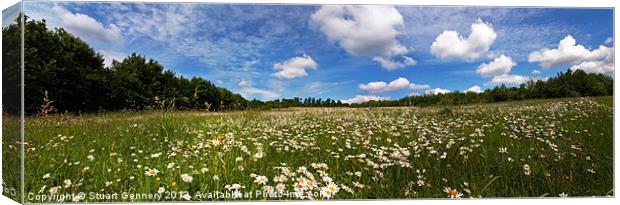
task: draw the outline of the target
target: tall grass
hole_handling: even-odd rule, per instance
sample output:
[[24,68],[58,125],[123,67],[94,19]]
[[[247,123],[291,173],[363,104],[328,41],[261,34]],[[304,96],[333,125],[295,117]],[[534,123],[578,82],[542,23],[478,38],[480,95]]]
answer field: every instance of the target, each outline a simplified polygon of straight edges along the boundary
[[[162,198],[153,199],[143,198],[134,201],[167,200],[233,200],[229,198],[222,199],[202,198],[197,193],[235,191],[230,185],[239,184],[241,193],[278,187],[273,177],[284,175],[288,180],[281,182],[287,191],[295,192],[294,184],[304,178],[311,181],[302,192],[315,191],[321,194],[314,199],[384,199],[407,198],[445,198],[450,196],[446,188],[457,191],[455,196],[464,198],[495,197],[511,197],[606,196],[613,193],[613,110],[609,102],[612,97],[543,100],[464,106],[415,108],[298,108],[268,111],[245,111],[225,113],[179,112],[110,113],[69,117],[56,115],[28,118],[26,122],[26,192],[31,194],[27,201],[42,202],[31,197],[38,195],[86,193],[85,198],[63,198],[67,201],[130,201],[130,198],[109,198],[114,193],[157,193],[162,190]],[[304,195],[293,195],[279,197],[252,196],[241,200],[298,199]],[[269,180],[265,185],[254,182],[258,176],[266,176]],[[144,172],[153,168],[161,172],[149,177]],[[190,183],[181,179],[182,173],[194,177]],[[337,187],[336,193],[324,192],[329,185]],[[304,165],[309,172],[296,171]]]

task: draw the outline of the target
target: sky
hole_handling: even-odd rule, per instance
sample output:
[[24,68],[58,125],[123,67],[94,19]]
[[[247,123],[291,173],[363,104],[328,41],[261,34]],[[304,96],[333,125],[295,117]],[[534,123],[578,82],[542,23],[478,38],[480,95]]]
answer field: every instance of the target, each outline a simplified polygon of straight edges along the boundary
[[613,75],[613,9],[479,7],[430,7],[375,5],[261,5],[239,4],[164,4],[119,2],[105,3],[66,2],[24,2],[24,13],[34,19],[45,19],[49,28],[61,27],[84,40],[103,56],[107,65],[134,52],[155,60],[177,74],[190,78],[194,76],[201,77],[250,99],[266,100],[297,97],[331,98],[349,103],[358,103],[370,100],[399,99],[408,96],[452,92],[480,92],[498,85],[516,86],[531,79],[544,80],[568,69]]

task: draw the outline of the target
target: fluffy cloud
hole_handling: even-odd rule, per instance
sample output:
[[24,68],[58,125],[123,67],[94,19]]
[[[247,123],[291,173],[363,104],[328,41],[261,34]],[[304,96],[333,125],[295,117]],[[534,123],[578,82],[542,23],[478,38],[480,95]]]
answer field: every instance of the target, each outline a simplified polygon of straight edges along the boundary
[[99,22],[93,18],[87,15],[79,13],[72,13],[63,8],[57,6],[53,6],[52,11],[59,17],[62,22],[62,27],[68,31],[82,38],[99,41],[111,43],[115,43],[121,41],[123,36],[122,37],[121,30],[114,24],[110,24],[106,26]]
[[587,61],[581,63],[577,65],[572,66],[570,69],[574,71],[575,70],[582,70],[586,72],[587,73],[601,73],[599,74],[613,73],[614,71],[614,64],[611,62],[607,61]]
[[400,90],[408,88],[415,90],[426,89],[430,87],[429,85],[420,85],[413,83],[411,83],[408,79],[401,77],[400,77],[388,83],[382,81],[372,82],[371,82],[367,84],[362,84],[358,85],[359,89],[367,91],[372,94],[377,93],[387,92],[391,91]]
[[503,75],[494,76],[492,80],[485,85],[489,85],[495,86],[499,85],[519,85],[526,82],[531,79],[527,76],[523,76],[514,74],[501,74]]
[[430,87],[430,85],[424,84],[420,84],[410,83],[409,88],[413,90],[420,90],[429,89]]
[[608,74],[614,72],[614,59],[615,55],[614,52],[614,48],[609,48],[610,51],[608,53],[603,59],[590,61],[585,61],[571,67],[570,69],[573,70],[582,70],[588,73]]
[[491,26],[479,19],[471,25],[471,34],[466,38],[462,36],[456,31],[445,31],[439,35],[431,45],[431,53],[442,59],[448,59],[455,58],[469,60],[474,60],[484,55],[488,51],[495,40],[497,35]]
[[[400,34],[398,29],[404,27],[403,18],[396,8],[392,6],[382,5],[352,5],[348,6],[332,5],[324,5],[310,16],[310,24],[318,29],[327,36],[328,40],[335,42],[349,53],[356,56],[367,55],[374,56],[373,60],[381,64],[382,67],[388,70],[392,70],[408,66],[415,65],[415,61],[411,58],[405,55],[409,50],[395,38]],[[395,60],[395,56],[402,58],[402,62]]]
[[250,81],[245,80],[243,80],[239,82],[238,86],[241,88],[240,93],[246,97],[246,98],[250,95],[259,95],[261,96],[263,100],[269,100],[274,99],[280,96],[279,94],[273,91],[264,89],[260,89],[252,86]]
[[435,88],[433,89],[428,89],[425,91],[425,95],[430,95],[445,94],[450,92],[449,90],[440,88]]
[[538,75],[542,73],[540,70],[535,69],[535,71],[534,69],[531,73],[534,75]]
[[317,63],[309,56],[304,54],[302,57],[294,57],[283,62],[274,64],[273,68],[276,72],[272,74],[278,78],[294,79],[293,78],[309,76],[305,69],[318,69]]
[[113,60],[120,61],[121,61],[127,56],[129,56],[126,54],[121,52],[104,50],[99,50],[101,51],[97,51],[103,56],[104,60],[104,64],[106,67],[110,67],[112,64]]
[[378,62],[384,68],[389,71],[394,70],[408,66],[412,66],[417,64],[417,61],[416,61],[411,58],[406,56],[402,56],[403,60],[403,62],[396,61],[389,58],[379,56],[375,56],[372,60]]
[[608,37],[604,42],[604,44],[612,44],[613,40],[613,38],[612,37]]
[[513,67],[517,64],[511,58],[504,55],[500,55],[500,56],[496,58],[492,61],[488,63],[484,63],[480,65],[476,71],[479,74],[483,76],[493,76],[505,74],[509,73],[512,67]]
[[372,95],[357,95],[353,98],[349,99],[341,100],[341,102],[349,104],[358,104],[370,101],[381,101],[390,100],[390,98],[389,97],[385,97]]
[[478,86],[474,86],[472,87],[468,88],[470,89],[465,90],[465,93],[471,92],[476,93],[481,93],[482,91],[480,87]]
[[613,48],[609,48],[605,46],[601,45],[596,49],[592,50],[589,50],[582,45],[576,43],[576,40],[572,36],[568,35],[558,43],[558,47],[551,49],[546,48],[530,53],[528,60],[530,62],[539,62],[543,68],[550,68],[565,65],[575,65],[587,61],[600,61],[605,59],[609,59],[612,54],[613,56]]

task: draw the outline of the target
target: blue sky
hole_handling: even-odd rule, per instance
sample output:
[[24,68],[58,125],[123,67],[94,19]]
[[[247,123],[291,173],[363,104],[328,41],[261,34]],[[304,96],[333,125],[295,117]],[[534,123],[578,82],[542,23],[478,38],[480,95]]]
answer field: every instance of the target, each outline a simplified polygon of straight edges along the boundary
[[529,79],[544,79],[567,69],[581,69],[587,72],[613,74],[613,9],[453,7],[371,6],[269,5],[189,4],[109,3],[53,3],[25,2],[24,11],[34,19],[46,19],[50,27],[62,27],[86,41],[106,58],[107,63],[135,52],[156,60],[176,73],[187,77],[199,76],[247,97],[264,100],[277,98],[308,97],[339,99],[348,102],[360,102],[372,99],[399,99],[406,96],[458,90],[476,92],[502,84],[514,86]]

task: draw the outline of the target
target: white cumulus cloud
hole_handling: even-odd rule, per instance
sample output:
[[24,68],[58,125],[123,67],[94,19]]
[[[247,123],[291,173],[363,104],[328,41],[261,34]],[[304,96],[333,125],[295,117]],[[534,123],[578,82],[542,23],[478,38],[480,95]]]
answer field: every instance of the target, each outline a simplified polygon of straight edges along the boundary
[[574,71],[575,70],[582,70],[586,72],[587,73],[595,73],[600,74],[613,73],[614,71],[614,65],[612,62],[600,61],[586,61],[576,65],[572,66],[570,69]]
[[465,93],[471,92],[476,93],[481,93],[482,91],[480,87],[476,85],[477,86],[473,86],[466,90]]
[[[558,43],[558,47],[552,49],[546,48],[540,49],[542,50],[532,52],[528,57],[528,62],[539,62],[543,68],[549,68],[566,65],[575,65],[587,61],[600,61],[605,59],[609,59],[612,54],[613,56],[613,48],[611,48],[601,45],[596,49],[590,50],[584,46],[576,43],[576,40],[570,35],[568,35]],[[614,61],[611,59],[607,61]]]
[[501,85],[505,85],[510,86],[519,85],[526,82],[531,79],[530,78],[526,76],[519,75],[513,74],[501,74],[503,75],[494,76],[492,80],[485,84],[494,86]]
[[437,36],[430,49],[432,54],[442,59],[450,59],[455,58],[469,60],[474,60],[484,55],[490,48],[496,39],[497,35],[491,26],[479,19],[471,25],[471,32],[467,38],[463,37],[456,31],[447,30]]
[[483,76],[494,76],[499,75],[506,74],[510,72],[511,68],[517,65],[512,59],[513,58],[503,55],[501,55],[488,63],[484,63],[480,65],[476,71],[479,74]]
[[[391,70],[402,68],[417,64],[411,57],[404,55],[410,51],[395,38],[402,33],[398,30],[404,26],[404,21],[402,16],[395,7],[387,5],[324,5],[310,16],[310,24],[318,29],[327,36],[328,40],[336,43],[350,54],[358,56],[367,55],[374,56],[372,60],[377,61],[384,69]],[[403,60],[398,62],[397,57]]]
[[114,51],[104,50],[99,50],[101,51],[97,51],[103,56],[104,60],[104,66],[109,67],[111,66],[113,61],[115,60],[120,62],[121,61],[126,57],[128,56],[126,53]]
[[409,88],[413,90],[420,90],[429,89],[430,87],[430,85],[426,84],[420,84],[410,83]]
[[445,94],[450,92],[449,90],[440,88],[435,88],[433,89],[429,89],[425,90],[425,95],[430,95]]
[[277,71],[272,74],[278,78],[282,78],[291,79],[299,77],[304,77],[309,76],[305,69],[318,69],[317,63],[309,56],[304,54],[303,56],[299,57],[294,57],[283,62],[274,64],[273,68]]
[[371,95],[357,95],[353,98],[342,100],[341,101],[341,102],[349,104],[358,104],[370,101],[383,101],[390,100],[390,98],[388,97],[379,96]]
[[381,81],[372,82],[365,84],[360,84],[358,87],[359,89],[367,91],[372,94],[392,91],[405,89],[409,88],[415,90],[426,89],[431,87],[428,85],[420,85],[410,82],[408,79],[401,77],[398,78],[388,83]]
[[55,14],[59,16],[62,25],[65,30],[82,38],[99,41],[111,43],[116,43],[121,41],[123,37],[120,29],[114,24],[110,24],[105,27],[102,23],[87,15],[79,13],[73,13],[65,9],[58,6],[53,6],[52,10]]
[[535,69],[535,71],[534,69],[531,73],[534,75],[538,75],[542,73],[540,70]]
[[274,99],[280,96],[281,95],[273,91],[264,89],[257,88],[252,86],[251,82],[246,80],[241,80],[238,85],[241,89],[240,94],[247,98],[248,96],[253,95],[259,95],[263,98],[260,98],[264,100],[269,100]]

